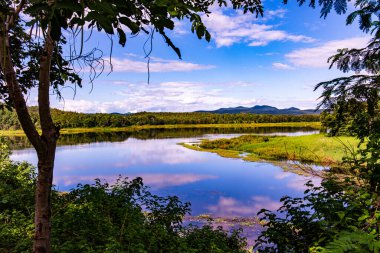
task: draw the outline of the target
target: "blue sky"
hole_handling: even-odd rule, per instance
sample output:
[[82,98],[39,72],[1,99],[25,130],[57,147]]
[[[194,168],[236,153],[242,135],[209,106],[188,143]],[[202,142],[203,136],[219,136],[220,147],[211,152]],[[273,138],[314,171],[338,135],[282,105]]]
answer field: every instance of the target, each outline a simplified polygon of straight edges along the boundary
[[[183,59],[179,60],[175,53],[166,45],[161,35],[155,34],[150,62],[150,81],[148,85],[147,60],[144,56],[143,44],[147,37],[143,34],[133,38],[129,37],[124,48],[118,45],[116,37],[112,56],[113,72],[108,74],[107,66],[105,72],[95,80],[93,90],[86,80],[83,89],[77,89],[75,96],[71,89],[63,89],[64,100],[58,100],[52,95],[52,106],[66,110],[82,112],[119,112],[158,111],[182,111],[209,110],[224,107],[270,105],[282,108],[295,106],[301,108],[315,108],[320,91],[313,92],[313,86],[319,82],[328,80],[343,75],[338,70],[328,70],[327,58],[339,48],[364,46],[369,39],[368,35],[362,33],[356,24],[349,27],[345,26],[345,17],[331,13],[325,20],[320,18],[319,10],[304,6],[300,7],[293,1],[286,6],[277,1],[264,0],[265,13],[263,18],[256,18],[252,15],[226,9],[214,8],[211,15],[202,17],[212,36],[211,43],[198,39],[190,30],[188,21],[176,21],[176,29],[170,33],[174,43],[181,49]],[[111,46],[108,38],[100,34],[93,34],[91,42],[87,44],[85,49],[89,50],[94,46],[99,46],[107,56]],[[30,104],[36,103],[33,91],[30,97]]]

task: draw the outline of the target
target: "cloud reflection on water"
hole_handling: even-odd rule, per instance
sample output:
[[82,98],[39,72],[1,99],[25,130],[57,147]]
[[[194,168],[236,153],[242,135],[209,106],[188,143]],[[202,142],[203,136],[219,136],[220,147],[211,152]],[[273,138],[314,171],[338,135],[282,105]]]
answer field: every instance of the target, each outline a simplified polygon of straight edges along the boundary
[[206,208],[214,214],[212,215],[223,217],[248,216],[256,216],[257,212],[264,208],[273,211],[277,210],[282,204],[278,201],[273,200],[267,196],[252,196],[248,203],[244,203],[234,198],[230,197],[221,197],[216,205],[211,205]]
[[290,188],[300,191],[304,191],[308,188],[305,184],[309,181],[311,181],[315,186],[320,185],[321,181],[321,178],[311,177],[294,177],[296,178],[292,178],[287,184],[287,187]]
[[277,172],[279,173],[275,173],[274,178],[278,180],[287,180],[286,187],[292,189],[299,191],[304,191],[308,188],[305,184],[309,181],[310,181],[315,185],[320,185],[321,181],[321,178],[309,176],[297,176],[296,177],[294,173],[286,172]]
[[[70,171],[85,170],[90,170],[95,167],[110,168],[127,168],[138,165],[140,166],[162,164],[172,165],[179,164],[186,164],[200,162],[206,159],[206,156],[175,144],[180,141],[175,139],[149,140],[139,140],[131,138],[124,142],[108,143],[84,144],[79,147],[75,146],[58,147],[57,158],[58,170]],[[70,156],[70,160],[65,159]]]
[[[219,177],[211,175],[189,174],[150,174],[144,173],[142,174],[134,174],[122,175],[123,177],[127,177],[131,179],[138,177],[144,178],[143,179],[144,184],[157,189],[173,186],[179,186],[192,183],[198,182],[202,180],[215,179]],[[107,182],[111,184],[115,183],[119,176],[115,175],[108,175],[90,176],[57,176],[54,180],[54,184],[58,185],[69,186],[74,186],[80,183],[93,183],[95,178],[98,178]]]

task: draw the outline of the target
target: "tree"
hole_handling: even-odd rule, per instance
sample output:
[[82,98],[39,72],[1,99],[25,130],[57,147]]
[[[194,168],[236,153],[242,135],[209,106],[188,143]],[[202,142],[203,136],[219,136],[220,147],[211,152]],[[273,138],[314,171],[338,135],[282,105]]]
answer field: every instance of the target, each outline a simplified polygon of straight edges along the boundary
[[[348,15],[346,23],[351,24],[358,18],[360,29],[373,35],[367,46],[361,49],[342,49],[335,55],[330,58],[331,67],[335,66],[343,72],[354,71],[358,74],[338,78],[318,84],[315,89],[322,88],[321,102],[318,106],[325,109],[323,122],[330,131],[329,135],[335,135],[343,133],[353,135],[361,141],[357,152],[353,151],[351,155],[344,159],[341,168],[332,168],[322,182],[320,187],[314,187],[310,182],[303,198],[292,198],[287,196],[282,199],[284,205],[278,210],[282,215],[278,216],[267,210],[262,210],[267,228],[258,239],[256,247],[259,252],[378,252],[380,248],[380,132],[380,21],[380,1],[358,0],[354,2],[356,10]],[[321,16],[326,17],[333,7],[338,14],[347,12],[347,5],[350,0],[323,0],[318,2],[321,6]],[[314,8],[317,2],[310,0],[310,5]],[[299,0],[299,4],[304,4],[305,0]]]
[[[220,6],[228,4],[225,0],[160,0],[152,1],[140,0],[136,1],[122,0],[78,0],[74,1],[64,0],[3,0],[0,4],[0,101],[10,108],[14,108],[24,132],[35,149],[38,157],[38,172],[35,198],[35,231],[34,252],[50,252],[50,229],[51,205],[50,201],[56,145],[59,134],[59,127],[54,124],[50,111],[49,90],[53,91],[60,97],[59,88],[69,83],[82,87],[82,79],[74,69],[79,62],[88,66],[91,70],[95,70],[95,65],[105,63],[102,58],[96,56],[97,49],[84,53],[84,29],[96,30],[107,35],[117,34],[119,44],[123,46],[127,43],[127,33],[134,35],[144,32],[151,36],[155,33],[161,34],[165,41],[175,52],[181,58],[180,50],[174,44],[165,31],[175,29],[173,19],[184,20],[190,20],[192,32],[196,34],[199,39],[204,38],[209,41],[211,36],[202,22],[200,13],[210,14],[210,8],[214,3]],[[38,110],[40,121],[41,135],[37,130],[30,116],[24,95],[32,88],[38,88]],[[251,13],[257,16],[263,14],[263,9],[260,0],[232,0],[231,4],[234,9],[243,9],[244,13]],[[70,32],[74,39],[73,45],[68,45],[66,32]],[[65,55],[64,51],[71,46],[70,55]],[[91,80],[97,75],[90,75]],[[74,49],[79,44],[79,49]]]

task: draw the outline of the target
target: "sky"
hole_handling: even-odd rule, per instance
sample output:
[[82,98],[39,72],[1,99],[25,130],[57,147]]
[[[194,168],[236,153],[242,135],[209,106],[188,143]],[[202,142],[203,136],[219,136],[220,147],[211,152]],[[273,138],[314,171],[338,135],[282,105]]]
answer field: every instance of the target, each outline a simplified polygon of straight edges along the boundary
[[[181,49],[182,60],[179,60],[175,52],[166,45],[163,38],[158,34],[154,34],[150,59],[150,74],[148,83],[147,59],[144,52],[144,44],[148,35],[128,36],[125,48],[118,45],[116,36],[112,46],[109,38],[99,33],[93,33],[90,41],[85,44],[85,50],[89,51],[94,47],[101,49],[106,59],[112,58],[113,71],[107,63],[104,72],[91,85],[88,80],[88,68],[83,71],[84,84],[82,88],[62,88],[63,99],[58,99],[52,93],[51,100],[52,106],[64,110],[91,113],[99,112],[106,113],[117,112],[121,113],[147,111],[158,112],[177,112],[203,110],[212,110],[224,107],[267,105],[283,108],[296,107],[303,109],[312,109],[317,106],[320,90],[312,91],[317,83],[345,75],[334,68],[330,70],[326,60],[340,48],[353,48],[364,47],[369,40],[368,35],[359,31],[357,22],[349,27],[345,25],[346,15],[339,16],[332,12],[326,19],[320,19],[319,8],[313,9],[306,5],[300,7],[292,0],[287,6],[276,0],[264,0],[265,13],[262,18],[225,8],[213,7],[210,16],[201,16],[212,37],[211,41],[200,40],[191,32],[189,21],[175,21],[176,28],[168,33],[175,45]],[[36,94],[33,90],[29,95],[29,105],[36,104]],[[349,6],[349,10],[353,11],[353,6]],[[112,47],[112,56],[108,53]],[[150,49],[148,44],[145,50]]]

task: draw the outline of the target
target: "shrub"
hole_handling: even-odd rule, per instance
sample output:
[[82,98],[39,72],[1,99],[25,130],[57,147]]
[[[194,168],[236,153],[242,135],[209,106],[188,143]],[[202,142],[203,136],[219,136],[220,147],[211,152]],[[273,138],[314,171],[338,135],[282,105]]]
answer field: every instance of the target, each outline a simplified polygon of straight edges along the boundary
[[[189,227],[182,226],[183,217],[190,212],[190,204],[181,202],[176,196],[162,197],[151,194],[144,185],[141,178],[130,180],[120,177],[115,184],[109,184],[96,179],[94,184],[79,185],[69,192],[52,191],[52,246],[53,252],[113,252],[150,252],[188,252],[192,253],[215,252],[245,252],[246,242],[244,238],[240,237],[239,231],[229,233],[220,228],[215,229],[210,226],[198,227],[189,226]],[[32,248],[32,240],[34,232],[33,220],[34,216],[34,191],[36,179],[35,170],[30,164],[12,162],[9,158],[9,151],[5,144],[0,141],[1,148],[0,157],[0,252],[30,252]]]

